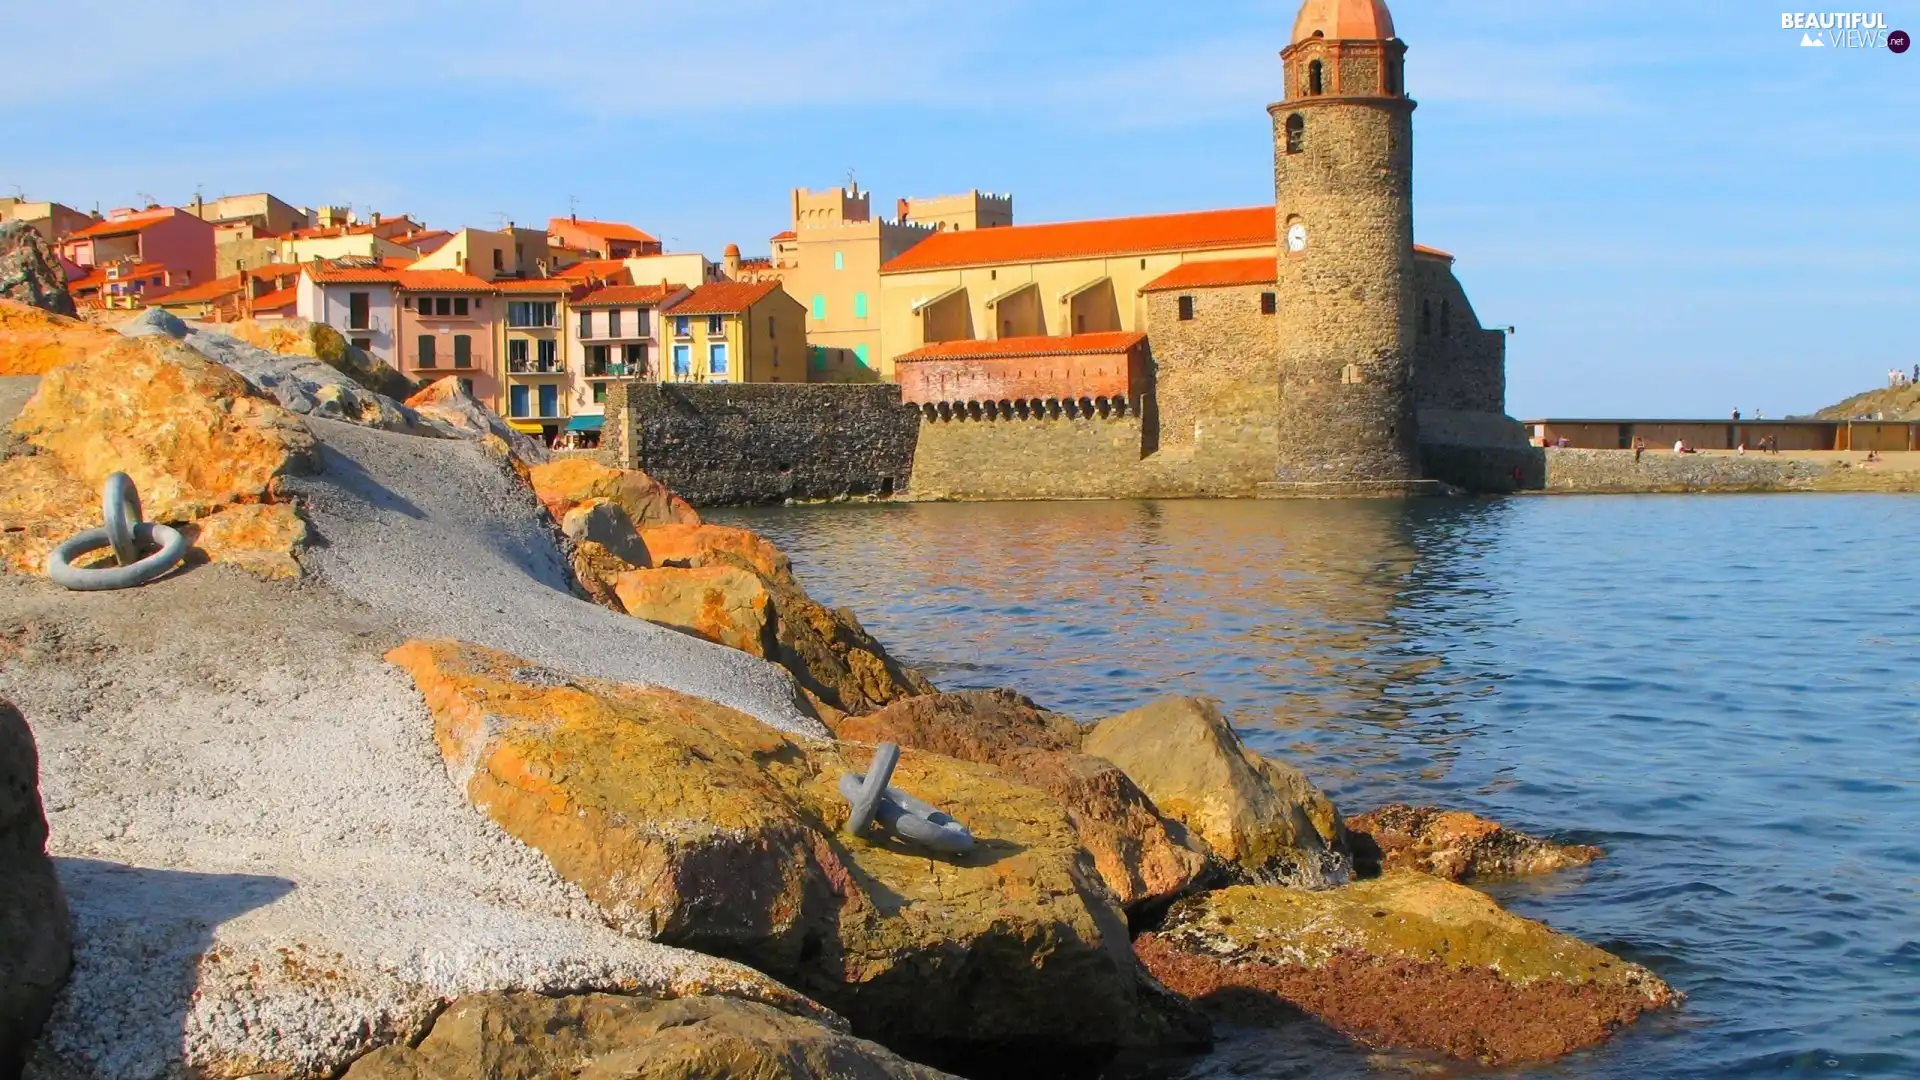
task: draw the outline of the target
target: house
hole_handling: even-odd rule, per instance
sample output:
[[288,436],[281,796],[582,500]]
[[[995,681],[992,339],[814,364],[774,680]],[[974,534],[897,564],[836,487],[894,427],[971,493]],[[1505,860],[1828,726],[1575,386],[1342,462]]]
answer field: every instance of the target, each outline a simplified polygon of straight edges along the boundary
[[16,197],[0,197],[0,222],[23,221],[31,225],[50,246],[64,235],[90,226],[96,220],[86,214],[59,203],[47,201],[29,201]]
[[490,281],[502,278],[534,278],[547,276],[557,261],[572,261],[552,250],[546,233],[539,230],[518,228],[511,223],[503,230],[461,229],[420,257],[414,266],[419,269],[449,270],[467,273]]
[[228,322],[252,316],[258,311],[273,312],[275,308],[261,306],[258,302],[267,297],[270,305],[281,299],[272,295],[292,287],[300,277],[301,267],[296,265],[269,264],[162,294],[148,300],[148,306],[161,308],[182,319],[213,322]]
[[[409,377],[427,383],[451,375],[459,376],[478,400],[499,412],[503,392],[496,346],[496,323],[503,315],[492,283],[456,270],[406,269],[394,272],[393,288],[399,304],[393,310],[394,326],[391,365]],[[369,318],[373,318],[373,286],[369,283]],[[373,335],[350,334],[350,338]]]
[[418,258],[418,252],[398,242],[395,238],[422,230],[423,226],[406,216],[384,217],[376,213],[366,222],[325,224],[291,230],[281,237],[278,262],[287,263],[343,259]]
[[[403,272],[386,266],[315,262],[300,265],[296,309],[298,317],[332,326],[363,352],[399,370],[398,345],[400,303],[398,297]],[[441,350],[436,343],[432,351],[437,362]]]
[[491,283],[505,314],[495,322],[499,355],[504,357],[505,408],[500,412],[515,429],[552,441],[567,422],[569,369],[578,366],[566,332],[570,298],[582,288],[568,279],[548,278],[540,279],[501,279]]
[[[151,206],[144,210],[116,209],[107,217],[71,233],[60,241],[59,254],[68,262],[84,270],[119,265],[123,269],[107,278],[127,285],[121,290],[107,290],[108,295],[129,296],[152,291],[157,284],[161,290],[183,287],[215,278],[214,226],[178,208]],[[145,266],[143,271],[128,270],[129,266]]]
[[592,258],[619,259],[662,253],[662,245],[658,239],[635,227],[620,223],[584,220],[576,216],[550,218],[547,232],[553,243],[577,250]]
[[806,382],[804,308],[775,282],[747,283],[723,281],[701,285],[658,309],[667,322],[669,363],[661,379],[668,382]]
[[599,426],[609,385],[634,380],[660,381],[663,350],[662,320],[655,312],[690,293],[686,286],[666,284],[654,285],[611,284],[589,289],[570,301],[572,316],[567,322],[570,355],[581,358],[569,373],[568,392],[571,414],[568,430],[579,434],[588,445],[597,444]]
[[248,224],[264,235],[281,235],[309,225],[307,211],[264,192],[224,196],[209,202],[198,196],[185,209],[197,217],[216,225]]

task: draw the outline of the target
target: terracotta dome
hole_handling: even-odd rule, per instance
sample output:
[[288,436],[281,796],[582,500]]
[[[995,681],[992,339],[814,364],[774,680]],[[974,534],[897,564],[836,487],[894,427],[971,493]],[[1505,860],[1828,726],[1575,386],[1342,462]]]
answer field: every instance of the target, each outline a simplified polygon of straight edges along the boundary
[[1295,44],[1317,36],[1332,39],[1392,40],[1396,37],[1392,18],[1383,0],[1306,0],[1297,16],[1292,38]]
[[730,243],[723,249],[723,257],[740,257],[740,249],[737,244]]

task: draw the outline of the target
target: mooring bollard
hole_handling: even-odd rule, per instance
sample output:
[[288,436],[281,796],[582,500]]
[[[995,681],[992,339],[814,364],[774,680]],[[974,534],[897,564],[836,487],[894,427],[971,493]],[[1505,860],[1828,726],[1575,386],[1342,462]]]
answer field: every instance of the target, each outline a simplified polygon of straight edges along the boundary
[[[52,581],[74,591],[94,591],[120,589],[140,585],[160,577],[182,562],[189,544],[183,534],[167,525],[143,522],[138,494],[130,477],[117,471],[103,484],[102,503],[103,526],[81,532],[55,548],[46,559],[46,574]],[[111,546],[120,565],[103,568],[78,568],[72,562],[86,553]],[[142,547],[158,548],[153,553],[141,558]]]
[[874,822],[903,839],[944,853],[959,854],[970,850],[974,841],[967,828],[931,805],[887,784],[899,761],[900,749],[896,743],[886,742],[878,747],[866,775],[844,773],[838,783],[839,791],[852,807],[845,830],[859,836]]

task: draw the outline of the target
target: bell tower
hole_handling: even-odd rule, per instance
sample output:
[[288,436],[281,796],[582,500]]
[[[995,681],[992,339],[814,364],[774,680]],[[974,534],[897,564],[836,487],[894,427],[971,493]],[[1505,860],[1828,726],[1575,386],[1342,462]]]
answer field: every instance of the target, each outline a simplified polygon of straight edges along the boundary
[[1274,129],[1278,264],[1279,446],[1275,479],[1280,485],[1400,484],[1421,479],[1412,367],[1416,332],[1412,270],[1411,115],[1416,104],[1404,93],[1404,43],[1398,40],[1384,0],[1306,0],[1297,17],[1290,45],[1282,51],[1284,100],[1269,107]]

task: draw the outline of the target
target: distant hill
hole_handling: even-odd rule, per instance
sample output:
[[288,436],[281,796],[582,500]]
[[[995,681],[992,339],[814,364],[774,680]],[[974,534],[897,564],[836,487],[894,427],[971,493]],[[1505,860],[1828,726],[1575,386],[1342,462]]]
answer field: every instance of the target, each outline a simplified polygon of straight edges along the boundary
[[1836,420],[1863,418],[1879,418],[1883,413],[1886,420],[1920,420],[1920,386],[1910,385],[1878,389],[1855,395],[1815,413],[1817,419]]

